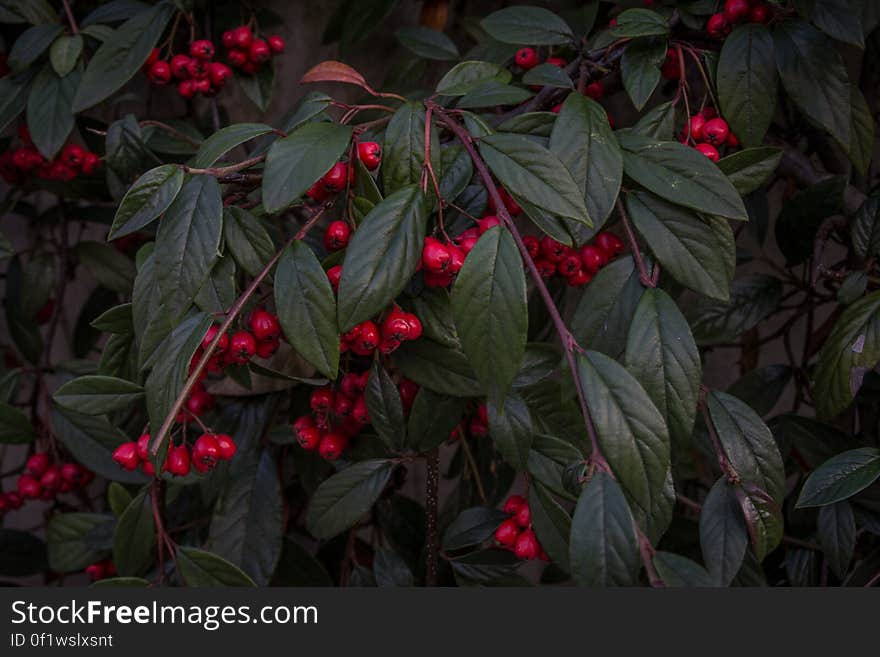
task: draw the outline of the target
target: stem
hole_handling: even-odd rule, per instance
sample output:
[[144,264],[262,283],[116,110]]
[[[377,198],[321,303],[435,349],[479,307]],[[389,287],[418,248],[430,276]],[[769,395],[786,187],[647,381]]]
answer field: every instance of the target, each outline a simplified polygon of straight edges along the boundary
[[295,241],[303,239],[318,221],[326,210],[333,205],[332,201],[320,206],[293,237],[289,238],[275,254],[231,307],[217,334],[212,342],[205,350],[200,360],[192,371],[174,402],[158,432],[152,440],[151,451],[153,455],[157,454],[164,440],[174,423],[177,415],[211,358],[219,343],[243,308],[278,261],[287,247]]
[[194,168],[184,165],[178,165],[182,170],[190,174],[196,174],[209,175],[220,178],[228,174],[234,173],[250,167],[263,161],[266,156],[262,154],[235,164],[224,167]]
[[426,505],[427,521],[426,531],[427,537],[426,586],[437,586],[439,545],[438,524],[439,474],[439,449],[435,448],[427,455]]
[[195,147],[199,147],[202,143],[193,139],[189,136],[173,127],[165,123],[154,120],[145,120],[138,123],[142,127],[156,127],[186,142]]
[[720,467],[724,474],[731,483],[736,484],[740,483],[740,477],[728,459],[715,428],[708,411],[708,407],[705,399],[707,390],[701,386],[700,407],[708,433]]
[[468,464],[477,489],[482,505],[487,507],[488,503],[477,465],[469,446],[467,442],[466,436],[462,435],[460,439],[460,444]]
[[63,7],[70,27],[73,34],[75,35],[79,33],[78,27],[74,17],[68,0],[62,0]]
[[645,264],[644,259],[637,242],[634,232],[623,204],[619,197],[616,202],[617,209],[621,217],[624,228],[639,274],[639,279],[643,286],[653,288],[657,286],[657,281],[659,273],[659,269],[655,266],[653,273],[649,275]]

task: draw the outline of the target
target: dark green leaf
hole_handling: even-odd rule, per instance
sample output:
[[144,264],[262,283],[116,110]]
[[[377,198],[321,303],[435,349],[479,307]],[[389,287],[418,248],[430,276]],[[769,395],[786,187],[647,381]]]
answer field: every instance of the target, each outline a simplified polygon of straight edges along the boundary
[[[426,111],[421,103],[408,103],[401,106],[394,114],[385,131],[384,142],[383,160],[380,172],[386,196],[407,186],[420,183],[423,173],[425,150],[425,129]],[[434,127],[431,131],[431,162],[435,175],[442,176],[438,130]]]
[[461,97],[457,104],[458,109],[467,109],[514,105],[518,105],[529,99],[533,95],[530,91],[521,87],[505,84],[494,80],[490,80],[473,89],[465,95]]
[[845,176],[834,176],[826,179],[799,192],[784,202],[783,208],[776,220],[775,233],[777,243],[786,259],[786,266],[790,267],[804,262],[813,255],[814,244],[817,232],[825,218],[836,213],[842,205],[846,182]]
[[395,364],[404,376],[438,393],[453,396],[478,397],[485,394],[482,386],[476,378],[468,358],[460,350],[443,345],[424,337],[418,340],[404,343],[394,353],[392,357]]
[[489,15],[480,22],[481,27],[493,38],[500,42],[521,45],[560,45],[573,42],[574,36],[570,28],[563,19],[546,9],[526,6],[515,6],[499,10]]
[[36,437],[36,433],[24,413],[12,406],[4,402],[0,402],[0,444],[22,444],[32,442]]
[[748,194],[760,188],[775,171],[782,157],[782,152],[779,148],[767,147],[758,147],[754,148],[746,148],[723,158],[716,164],[727,176],[738,192],[742,195]]
[[374,360],[365,393],[371,424],[385,444],[392,450],[400,450],[406,442],[406,427],[403,407],[398,389],[394,382],[378,360]]
[[209,276],[196,295],[195,302],[198,307],[205,312],[223,314],[233,305],[236,299],[235,280],[235,260],[230,256],[224,256],[217,261]]
[[866,198],[852,220],[851,229],[851,238],[853,249],[860,258],[868,258],[880,255],[880,195],[875,194]]
[[742,510],[754,554],[760,563],[781,541],[783,533],[783,519],[779,505],[767,492],[751,484],[746,483],[735,488],[736,493]]
[[409,412],[406,430],[406,446],[416,452],[424,453],[439,446],[448,439],[452,430],[459,424],[464,412],[464,400],[459,397],[445,395],[435,392],[429,388],[423,387],[419,391]]
[[626,91],[636,109],[641,111],[650,98],[661,79],[659,66],[663,64],[666,55],[667,47],[665,39],[639,39],[629,43],[625,49],[621,61],[621,72],[623,84]]
[[511,73],[505,69],[493,63],[482,61],[465,61],[455,66],[446,73],[437,85],[436,90],[440,95],[455,96],[464,95],[473,89],[490,80],[496,80],[502,83],[508,83],[512,77]]
[[184,179],[183,170],[172,164],[165,164],[152,169],[143,174],[128,190],[118,206],[108,237],[111,240],[137,231],[149,224],[165,212],[180,192]]
[[32,140],[39,151],[46,159],[51,160],[56,156],[66,141],[74,125],[74,116],[71,110],[71,104],[81,79],[81,74],[78,69],[63,77],[59,77],[48,63],[34,79],[28,99],[26,117]]
[[880,449],[866,447],[846,451],[828,460],[810,474],[803,486],[797,502],[797,507],[823,506],[846,500],[874,483],[880,476]]
[[280,324],[288,341],[302,356],[330,379],[336,379],[338,371],[340,340],[337,329],[335,296],[326,274],[311,249],[301,241],[296,241],[282,253],[277,267],[274,286],[275,302]]
[[124,294],[129,294],[132,290],[136,274],[135,265],[129,258],[119,251],[105,243],[90,241],[81,241],[75,246],[74,251],[77,257],[99,283],[110,290]]
[[856,522],[852,507],[848,502],[843,501],[821,507],[819,511],[817,526],[819,540],[831,569],[841,581],[845,576],[852,558],[856,542]]
[[609,29],[610,35],[616,38],[655,36],[663,36],[669,33],[669,26],[666,19],[659,13],[643,8],[626,9],[616,17],[617,24]]
[[103,417],[85,415],[63,408],[58,408],[53,412],[52,419],[53,426],[57,435],[66,448],[76,460],[97,474],[109,480],[130,484],[144,484],[148,478],[138,470],[133,471],[123,470],[112,458],[112,453],[116,447],[129,440],[123,431],[113,425]]
[[115,522],[112,516],[93,513],[66,513],[54,515],[49,521],[46,534],[47,538],[49,566],[54,571],[63,573],[79,571],[106,555],[109,550],[104,546],[105,541],[97,539],[108,530],[111,536]]
[[529,505],[532,525],[540,543],[554,564],[559,566],[564,572],[569,572],[571,568],[569,562],[570,551],[569,546],[569,538],[571,534],[572,518],[552,497],[547,489],[539,482],[534,482],[529,491]]
[[261,67],[252,75],[235,76],[244,94],[252,101],[261,112],[265,113],[271,101],[274,82],[274,67],[271,61],[265,64]]
[[862,23],[862,12],[860,7],[863,3],[858,1],[854,4],[849,0],[812,0],[812,9],[810,18],[814,24],[831,37],[841,42],[850,44],[862,49],[865,48]]
[[728,586],[740,570],[745,556],[749,540],[747,529],[733,488],[724,477],[718,479],[705,499],[700,513],[699,526],[700,542],[704,561],[714,583],[719,586]]
[[257,586],[250,577],[237,567],[219,556],[207,551],[187,546],[179,546],[177,553],[177,567],[180,575],[186,585],[192,587],[252,587]]
[[79,35],[64,35],[55,40],[50,49],[50,61],[54,70],[58,76],[63,77],[67,75],[74,69],[83,49],[83,38]]
[[442,546],[445,551],[454,551],[481,544],[490,539],[499,525],[509,516],[502,511],[497,509],[484,507],[474,507],[463,510],[449,525],[443,535]]
[[274,578],[276,584],[283,586],[332,586],[333,582],[322,563],[296,541],[290,538],[286,538]]
[[[547,86],[568,89],[573,89],[574,85],[569,75],[561,68],[553,64],[543,63],[531,69],[524,74],[522,78],[522,84],[529,85]],[[498,129],[503,129],[500,125]]]
[[226,127],[216,132],[202,142],[197,153],[191,162],[191,166],[201,168],[212,166],[228,152],[240,145],[254,138],[273,132],[273,127],[260,123],[238,123]]
[[654,555],[653,562],[659,576],[666,587],[713,587],[712,579],[703,567],[688,558],[676,554],[658,550]]
[[257,276],[262,269],[275,253],[275,246],[269,234],[257,218],[246,210],[232,206],[224,208],[224,229],[225,243],[238,265],[251,276]]
[[156,530],[153,513],[151,492],[145,489],[134,498],[119,518],[114,532],[113,549],[113,562],[121,576],[137,575],[143,572],[153,560],[153,555],[156,545]]
[[140,401],[144,396],[143,388],[137,384],[118,378],[103,376],[84,376],[73,380],[61,386],[53,396],[54,401],[60,405],[88,415],[99,415],[128,408]]
[[728,388],[727,392],[747,403],[760,416],[767,416],[776,405],[792,378],[793,374],[792,368],[787,365],[776,364],[762,367],[750,371],[735,382]]
[[401,556],[391,550],[385,549],[380,549],[375,553],[373,567],[377,586],[382,587],[402,587],[413,586],[414,582],[413,574],[406,563]]
[[34,25],[21,34],[14,42],[8,56],[8,66],[14,73],[24,70],[34,62],[49,48],[52,43],[63,31],[63,27],[55,22],[46,22],[48,23]]
[[459,58],[459,52],[454,42],[442,32],[422,25],[399,28],[394,35],[402,45],[412,52],[421,57],[428,59],[446,61],[453,61]]
[[496,406],[491,399],[487,403],[490,436],[496,448],[510,465],[521,471],[527,468],[529,452],[533,430],[529,410],[522,398],[517,395],[511,394],[503,402],[503,406]]
[[634,134],[653,139],[663,141],[670,141],[673,137],[675,114],[675,105],[671,102],[666,102],[661,104],[646,112],[630,130]]
[[314,536],[320,539],[328,539],[355,525],[373,505],[384,489],[391,475],[393,464],[389,461],[381,459],[374,459],[357,463],[334,475],[322,483],[314,494],[310,502],[306,518],[307,527]]

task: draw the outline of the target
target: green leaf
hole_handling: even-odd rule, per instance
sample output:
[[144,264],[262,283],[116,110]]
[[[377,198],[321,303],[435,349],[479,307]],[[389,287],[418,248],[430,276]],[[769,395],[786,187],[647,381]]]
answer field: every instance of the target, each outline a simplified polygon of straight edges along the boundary
[[567,168],[585,200],[587,211],[593,222],[593,231],[597,231],[605,223],[615,204],[623,176],[623,157],[619,146],[608,123],[604,107],[580,94],[569,94],[563,104],[555,123],[550,137],[549,148]]
[[47,548],[44,542],[29,532],[14,529],[0,528],[0,575],[16,577],[22,577],[39,574],[48,568]]
[[660,68],[666,56],[667,46],[665,39],[639,39],[629,43],[625,48],[621,61],[621,72],[623,84],[626,91],[636,109],[641,111],[652,95],[661,79]]
[[458,64],[448,71],[441,79],[436,88],[438,94],[446,96],[459,96],[464,95],[484,83],[493,80],[506,83],[512,79],[512,73],[496,64],[484,61],[465,61]]
[[865,47],[862,23],[862,2],[858,2],[854,5],[850,0],[812,0],[812,9],[810,17],[813,23],[829,36],[841,42],[853,45],[861,49]]
[[796,504],[797,508],[823,506],[836,503],[850,498],[874,483],[880,476],[880,448],[866,447],[845,451],[831,458],[811,473],[804,484]]
[[135,232],[148,225],[164,213],[179,194],[184,181],[184,174],[182,169],[172,164],[166,164],[153,168],[145,173],[129,188],[118,207],[107,240],[115,239]]
[[699,524],[700,542],[704,561],[715,585],[720,586],[729,586],[740,570],[745,557],[749,539],[745,523],[732,485],[727,482],[726,478],[721,477],[716,482],[705,499],[700,513]]
[[121,484],[117,482],[111,482],[107,489],[107,502],[110,509],[117,518],[122,515],[130,504],[133,498],[132,494]]
[[577,357],[578,373],[602,452],[633,511],[635,518],[650,539],[655,540],[661,536],[671,520],[675,494],[669,485],[670,467],[670,445],[668,432],[664,419],[638,381],[617,362],[599,352],[587,351]]
[[614,261],[599,271],[581,297],[571,321],[571,331],[580,344],[589,346],[595,350],[616,357],[624,352],[628,330],[637,306],[644,291],[631,256],[627,256]]
[[46,535],[47,539],[49,566],[53,571],[64,573],[79,571],[108,554],[107,538],[111,537],[115,521],[112,516],[93,513],[60,513],[53,516],[49,521]]
[[509,516],[499,509],[483,507],[473,507],[464,510],[450,523],[443,535],[442,544],[444,551],[454,551],[482,544],[491,538],[497,528]]
[[575,39],[570,27],[562,18],[544,8],[525,6],[513,6],[494,12],[480,22],[481,27],[494,39],[501,42],[519,45],[560,45],[572,42]]
[[528,325],[526,285],[521,256],[510,233],[499,225],[483,234],[462,266],[452,292],[452,312],[462,347],[477,377],[488,391],[490,398],[498,405],[504,398],[519,368],[525,349]]
[[268,150],[262,184],[263,205],[268,213],[276,213],[288,206],[299,198],[336,163],[348,147],[352,133],[352,127],[329,123],[306,123],[287,136],[274,142]]
[[627,38],[653,36],[666,36],[669,32],[669,26],[667,20],[659,13],[643,8],[626,9],[616,17],[618,23],[610,28],[609,33],[616,38]]
[[298,353],[330,379],[335,379],[338,374],[340,341],[336,319],[336,302],[333,290],[321,265],[310,248],[303,241],[295,241],[282,254],[277,267],[274,286],[276,309],[281,326],[286,338]]
[[880,357],[880,291],[876,291],[847,307],[837,321],[821,350],[814,378],[817,412],[820,418],[832,418],[847,408],[860,388],[865,374],[875,367]]
[[746,195],[757,190],[763,185],[776,169],[782,157],[782,150],[774,147],[757,147],[755,148],[746,148],[725,157],[717,162],[718,167],[725,173],[740,195]]
[[412,572],[404,559],[392,550],[381,548],[375,552],[373,568],[377,586],[382,587],[407,587],[415,585]]
[[83,37],[78,35],[64,35],[55,40],[50,49],[50,61],[56,74],[62,78],[72,72],[83,50]]
[[28,100],[32,75],[28,73],[13,77],[8,75],[0,79],[0,130],[4,130],[25,108]]
[[456,348],[442,345],[425,337],[418,340],[404,343],[393,353],[392,358],[395,365],[405,377],[440,394],[465,397],[477,397],[485,394],[482,384],[477,379],[470,362],[463,352]]
[[875,133],[873,116],[865,98],[858,86],[850,83],[851,127],[852,131],[850,145],[840,144],[861,176],[866,176],[873,154],[873,148]]
[[744,402],[733,396],[723,392],[713,391],[707,398],[710,416],[727,459],[742,479],[755,484],[768,492],[773,499],[781,502],[784,495],[784,469],[781,454],[773,436],[769,429],[757,414]]
[[237,81],[245,95],[250,99],[259,110],[265,114],[271,101],[275,77],[274,66],[270,60],[259,68],[255,74],[236,76]]
[[283,504],[281,486],[278,476],[278,466],[269,449],[253,450],[238,455],[232,462],[232,469],[215,505],[211,521],[208,547],[213,552],[239,567],[260,586],[268,585],[281,554],[283,538]]
[[235,262],[231,256],[226,256],[219,259],[213,268],[208,278],[202,286],[196,296],[195,303],[201,310],[210,313],[224,314],[234,303],[236,299],[235,280]]
[[135,266],[132,260],[116,249],[104,243],[91,241],[82,241],[77,244],[74,249],[76,256],[89,271],[99,284],[113,291],[128,295],[132,290],[136,274]]
[[783,520],[779,504],[765,491],[751,484],[746,483],[735,488],[745,520],[751,542],[752,548],[758,561],[762,561],[781,541],[783,533]]
[[527,71],[522,78],[522,83],[526,85],[550,86],[551,87],[567,89],[573,89],[574,85],[569,75],[561,68],[553,64],[543,63]]
[[[421,103],[406,103],[395,112],[385,131],[384,142],[383,160],[380,172],[386,196],[411,184],[418,184],[421,180],[425,159],[425,130],[426,110]],[[432,126],[431,135],[431,163],[437,176],[441,176],[440,147],[438,130]]]
[[634,134],[655,140],[670,141],[673,137],[675,114],[675,106],[671,101],[663,103],[646,112],[630,130]]
[[262,224],[253,214],[241,208],[230,206],[224,209],[223,231],[226,245],[238,265],[251,276],[257,276],[275,252],[275,246],[269,234]]
[[624,152],[624,170],[627,175],[652,192],[665,199],[700,212],[740,220],[747,220],[748,216],[742,201],[733,186],[716,165],[696,150],[675,142],[662,142],[633,134],[619,134],[618,139]]
[[63,33],[62,26],[54,22],[34,25],[22,33],[14,42],[8,56],[8,65],[11,70],[16,73],[24,70],[39,58],[50,46],[57,37]]
[[505,84],[491,80],[472,90],[467,94],[461,97],[457,104],[458,109],[466,109],[492,107],[507,105],[518,105],[529,99],[533,95],[531,91],[517,86]]
[[409,413],[406,430],[406,446],[416,452],[425,453],[439,446],[449,439],[450,433],[459,423],[464,413],[464,400],[459,397],[440,394],[426,387],[422,387],[417,394]]
[[863,203],[852,219],[851,228],[851,240],[854,251],[861,258],[868,258],[880,255],[880,194],[871,194]]
[[296,541],[288,537],[284,540],[282,553],[274,577],[274,583],[281,586],[333,586],[333,582],[322,563],[306,549]]
[[54,401],[60,405],[88,415],[100,415],[128,408],[142,400],[144,396],[144,391],[142,387],[132,382],[117,378],[105,376],[83,376],[70,381],[59,388],[53,396]]
[[403,407],[397,386],[382,366],[376,359],[373,363],[365,392],[366,401],[371,423],[382,441],[392,450],[400,450],[406,442],[406,426]]
[[777,89],[776,63],[774,57],[774,41],[768,28],[760,23],[737,26],[725,40],[721,51],[716,75],[719,99],[723,115],[738,138],[745,146],[758,146],[762,141],[772,120],[776,105]]
[[113,561],[121,576],[133,576],[143,573],[153,560],[156,543],[156,530],[152,507],[152,497],[150,491],[146,489],[135,496],[119,518],[114,532],[113,545]]
[[[441,160],[442,175],[439,180],[439,186],[442,198],[449,200],[455,200],[464,192],[473,176],[473,164],[471,158],[461,145],[456,144],[442,148]],[[381,195],[375,201],[381,202]]]
[[735,341],[741,334],[755,326],[778,306],[782,293],[782,282],[775,277],[765,274],[747,274],[733,280],[730,286],[730,296],[727,302],[708,299],[700,299],[686,308],[685,312],[698,345],[704,346]]
[[445,61],[453,61],[459,58],[459,51],[455,44],[447,35],[440,31],[419,25],[400,28],[395,33],[397,40],[405,47],[416,55],[427,59]]
[[852,506],[846,500],[821,507],[819,511],[817,526],[819,540],[831,569],[839,579],[843,580],[846,574],[853,555],[856,542],[856,522]]
[[572,519],[566,511],[554,500],[545,486],[539,482],[534,482],[529,490],[529,505],[532,525],[540,543],[554,564],[558,566],[565,572],[570,572],[571,567],[569,561],[569,538],[571,534]]
[[663,551],[658,551],[654,553],[653,562],[659,576],[666,587],[712,587],[713,583],[709,575],[703,567],[688,558],[676,554]]
[[126,434],[103,417],[86,415],[63,408],[53,410],[52,421],[57,436],[76,460],[100,476],[112,481],[117,481],[128,484],[144,484],[147,480],[147,476],[138,470],[132,471],[124,470],[112,459],[112,452],[120,445],[130,439]]
[[673,442],[680,445],[687,443],[693,431],[702,374],[700,355],[687,323],[674,301],[662,290],[655,288],[645,291],[636,309],[629,330],[624,362],[630,373],[638,379],[653,402],[665,419]]
[[72,112],[80,112],[106,99],[118,90],[137,73],[162,35],[169,20],[176,10],[172,3],[160,3],[147,11],[139,12],[120,26],[97,50],[89,63],[72,104]]
[[256,585],[250,577],[240,569],[221,557],[210,552],[192,547],[186,546],[180,546],[177,551],[177,558],[176,562],[179,574],[186,585],[192,587],[255,587]]
[[828,38],[807,23],[795,20],[781,23],[773,33],[773,38],[777,67],[781,81],[788,95],[805,115],[814,123],[825,129],[841,144],[848,148],[851,142],[851,114],[847,70],[840,55]]
[[420,260],[426,232],[427,206],[425,198],[417,185],[409,185],[390,195],[370,211],[352,237],[346,252],[338,294],[338,322],[340,330],[345,332],[357,324],[376,315],[401,292],[416,270]]
[[46,65],[35,78],[29,95],[26,114],[27,122],[34,145],[45,158],[52,161],[66,141],[74,125],[74,116],[71,110],[71,102],[80,82],[81,74],[78,70],[60,78],[50,66]]
[[355,525],[373,505],[382,493],[392,473],[393,463],[383,459],[374,459],[357,463],[334,475],[322,483],[315,492],[309,504],[306,519],[307,528],[316,538],[323,539],[331,538]]
[[186,183],[168,209],[158,229],[155,252],[157,277],[162,307],[173,318],[178,318],[188,309],[213,268],[218,258],[222,228],[222,203],[220,187],[214,176],[200,175],[192,178]]
[[616,481],[608,474],[602,471],[597,471],[581,492],[571,521],[570,552],[571,575],[579,586],[627,586],[636,584],[640,566],[639,551],[633,519],[622,490]]
[[273,132],[273,128],[265,124],[257,123],[237,123],[218,130],[202,142],[197,153],[191,163],[191,167],[203,168],[212,166],[228,152],[240,145],[257,137]]
[[115,587],[138,588],[147,588],[151,586],[151,582],[145,579],[136,577],[115,577],[99,580],[93,583],[90,588],[99,588],[99,589]]
[[520,135],[498,133],[483,137],[479,144],[479,149],[488,166],[507,190],[515,190],[517,195],[547,211],[592,226],[592,222],[584,202],[584,195],[563,163],[549,150]]
[[522,398],[512,393],[503,401],[503,405],[498,406],[490,399],[487,403],[490,436],[496,448],[508,463],[519,471],[527,470],[530,445],[531,446],[533,429],[529,410]]
[[9,404],[0,401],[0,444],[4,445],[9,444],[23,444],[33,442],[36,437],[36,433],[24,413]]
[[823,180],[797,193],[791,198],[785,201],[782,210],[777,217],[775,228],[776,241],[786,260],[786,266],[791,267],[802,263],[812,256],[817,233],[824,219],[837,212],[842,207],[846,184],[846,176],[835,176]]
[[[644,193],[634,192],[626,196],[626,205],[633,223],[663,267],[680,283],[713,299],[728,300],[730,273],[725,263],[732,258],[733,240],[722,241],[711,224],[712,220],[704,220],[693,213]],[[728,227],[725,219],[713,220],[725,223],[723,227]]]

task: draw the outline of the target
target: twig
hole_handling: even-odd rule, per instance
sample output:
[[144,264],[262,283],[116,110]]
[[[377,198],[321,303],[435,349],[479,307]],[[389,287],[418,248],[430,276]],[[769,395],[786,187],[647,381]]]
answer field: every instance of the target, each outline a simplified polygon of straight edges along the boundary
[[484,507],[488,505],[487,497],[483,486],[477,465],[469,446],[465,435],[462,435],[459,442],[468,464],[477,489],[478,494]]
[[210,175],[219,178],[229,174],[235,173],[259,163],[266,159],[265,153],[238,163],[223,167],[196,168],[183,165],[178,165],[185,173],[200,175]]
[[439,472],[439,449],[435,448],[428,454],[426,472],[426,513],[427,517],[426,530],[427,545],[426,566],[426,586],[437,586],[439,545],[438,524]]
[[68,22],[72,32],[75,35],[79,33],[78,27],[76,21],[74,17],[68,0],[62,0],[63,7],[65,11]]
[[640,282],[646,287],[653,288],[657,286],[657,275],[659,272],[656,267],[653,273],[649,275],[641,252],[628,216],[619,197],[616,202],[617,209],[621,217],[625,232],[638,270]]

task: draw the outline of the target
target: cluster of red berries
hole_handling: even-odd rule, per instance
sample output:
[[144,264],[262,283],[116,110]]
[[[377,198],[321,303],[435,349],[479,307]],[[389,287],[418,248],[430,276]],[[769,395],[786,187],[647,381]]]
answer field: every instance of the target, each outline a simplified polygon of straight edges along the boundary
[[[343,191],[348,183],[350,185],[354,183],[355,167],[346,162],[340,161],[335,163],[327,173],[307,190],[306,195],[309,199],[317,203],[322,203],[330,197]],[[375,142],[358,142],[357,147],[358,157],[369,172],[375,170],[381,162],[381,146]]]
[[28,459],[23,472],[17,479],[15,491],[0,493],[0,517],[9,511],[19,509],[25,499],[34,499],[51,500],[59,494],[83,489],[94,479],[94,473],[75,462],[54,463],[46,452],[37,452]]
[[762,0],[726,0],[722,12],[711,15],[706,24],[706,32],[711,38],[720,40],[725,38],[731,31],[734,24],[743,23],[767,23],[770,19],[770,9],[767,3]]
[[81,174],[92,174],[99,168],[101,162],[98,155],[74,143],[66,144],[51,162],[41,155],[31,140],[30,133],[26,125],[22,124],[17,131],[21,145],[16,148],[0,154],[0,174],[7,183],[18,186],[24,185],[32,174],[43,180],[54,180],[69,182]]
[[533,236],[525,236],[523,240],[531,258],[535,263],[541,276],[546,279],[556,275],[563,277],[571,287],[580,287],[586,285],[599,270],[624,251],[625,246],[622,240],[611,232],[603,231],[595,236],[593,244],[587,244],[578,249],[563,244],[548,236],[540,238]]
[[142,68],[153,85],[164,86],[168,84],[174,79],[178,81],[177,91],[182,97],[189,99],[196,95],[213,96],[223,87],[232,74],[231,68],[220,62],[212,61],[215,51],[213,43],[205,39],[193,41],[188,54],[174,54],[169,61],[160,59],[160,49],[154,48]]
[[272,57],[283,52],[285,47],[285,41],[279,36],[273,35],[263,39],[255,36],[250,26],[242,25],[222,33],[222,43],[227,49],[227,58],[232,66],[252,75],[257,73]]
[[116,576],[117,572],[115,565],[111,559],[105,559],[100,561],[93,563],[86,567],[85,572],[92,582]]
[[[221,460],[229,460],[236,454],[237,446],[229,435],[223,434],[204,433],[194,443],[191,450],[186,444],[169,447],[162,470],[176,476],[187,476],[192,466],[201,474],[209,471]],[[139,467],[147,476],[155,476],[155,469],[149,458],[149,448],[150,434],[145,433],[136,440],[123,443],[114,450],[112,457],[124,470],[133,471]]]
[[719,147],[735,148],[739,146],[740,142],[725,120],[717,116],[716,111],[708,107],[690,117],[679,139],[684,145],[693,145],[694,148],[714,162],[720,159]]
[[519,559],[528,560],[539,558],[545,561],[550,561],[531,527],[530,507],[526,499],[518,495],[512,495],[505,501],[504,510],[510,517],[502,522],[495,532],[495,539],[502,547],[512,550]]
[[[360,373],[348,372],[341,377],[337,391],[329,386],[318,388],[313,391],[310,398],[311,414],[300,416],[294,422],[292,428],[298,444],[305,450],[318,452],[324,460],[333,461],[339,458],[347,447],[351,439],[357,436],[363,428],[370,424],[370,417],[364,393],[368,383],[370,371]],[[418,385],[407,379],[401,379],[398,388],[404,410],[408,414],[419,389]]]
[[396,307],[386,314],[384,319],[378,324],[370,320],[359,323],[346,333],[342,334],[340,348],[343,353],[350,351],[357,356],[371,356],[377,349],[383,354],[389,354],[395,351],[402,342],[415,340],[421,337],[423,328],[420,320],[414,314],[403,311]]
[[479,403],[472,415],[465,414],[460,423],[450,432],[450,440],[456,440],[464,436],[468,433],[474,437],[484,437],[489,434],[488,415],[487,407],[485,403]]
[[[514,58],[518,67],[525,71],[532,69],[540,63],[537,51],[531,47],[525,47],[517,51]],[[594,81],[587,85],[584,90],[584,95],[593,99],[598,100],[604,96],[604,87],[600,81]],[[564,68],[568,63],[565,59],[557,57],[548,57],[544,63],[555,65],[560,68]]]

